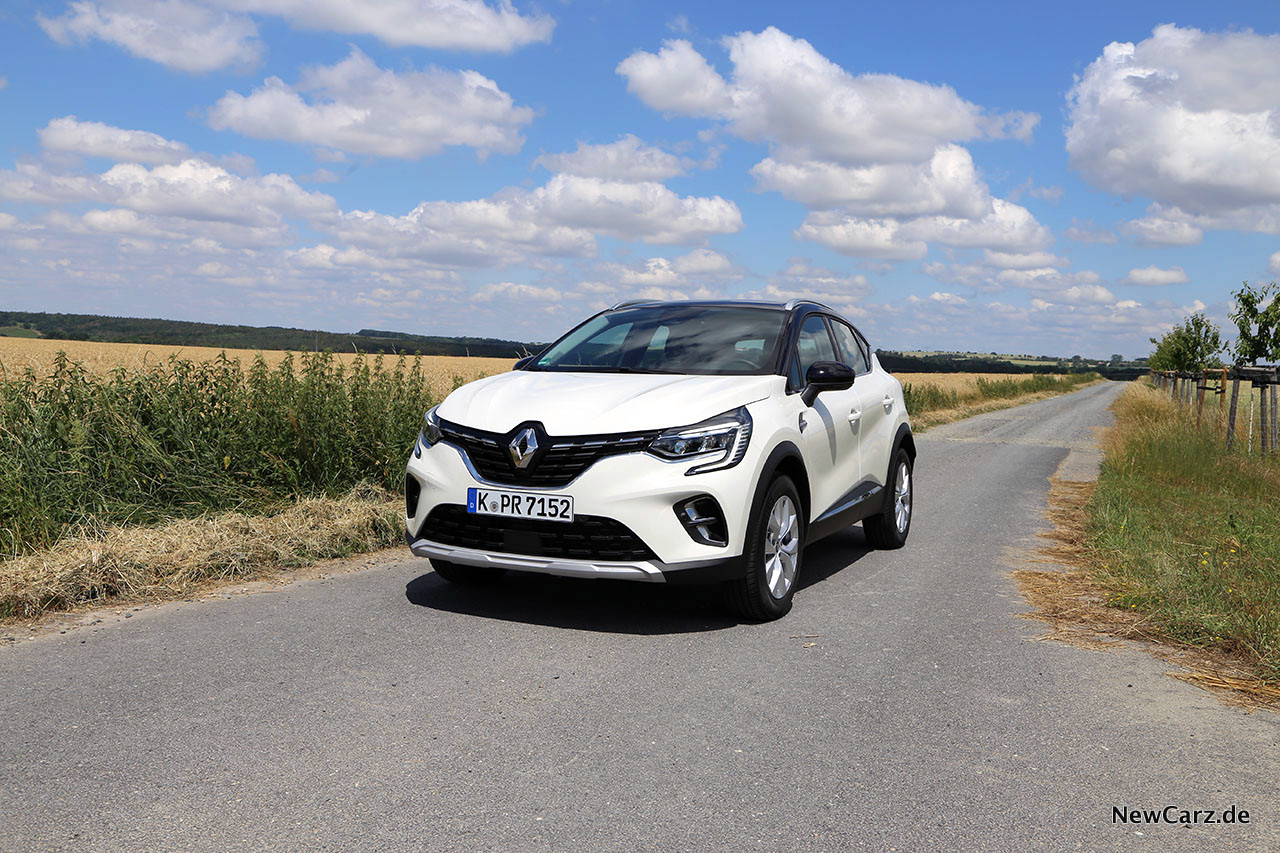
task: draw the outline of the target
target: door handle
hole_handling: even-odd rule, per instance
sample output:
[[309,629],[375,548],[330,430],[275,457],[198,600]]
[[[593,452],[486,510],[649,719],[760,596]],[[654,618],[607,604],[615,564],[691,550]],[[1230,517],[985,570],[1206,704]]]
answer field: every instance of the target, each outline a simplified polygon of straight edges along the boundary
[[886,412],[887,413],[891,411],[894,403],[893,399],[890,395],[886,394],[883,399],[882,403]]
[[862,416],[862,410],[851,410],[848,416],[848,421],[852,424],[857,424]]

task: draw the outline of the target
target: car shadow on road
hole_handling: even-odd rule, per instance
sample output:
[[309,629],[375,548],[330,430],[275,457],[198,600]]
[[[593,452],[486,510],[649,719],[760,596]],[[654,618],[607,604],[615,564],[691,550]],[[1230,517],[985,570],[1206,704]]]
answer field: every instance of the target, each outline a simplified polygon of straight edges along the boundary
[[874,550],[867,542],[862,526],[858,525],[832,534],[808,547],[805,551],[801,574],[797,583],[797,595],[812,586],[816,585],[843,571],[853,571],[856,563]]
[[[406,599],[412,604],[431,609],[486,618],[597,632],[645,635],[658,635],[718,631],[743,623],[727,611],[720,587],[638,583],[626,581],[566,578],[511,571],[500,581],[489,586],[467,587],[449,584],[430,571],[410,580],[405,589]],[[855,563],[870,550],[860,529],[856,528],[833,535],[806,549],[803,567],[797,586],[797,594],[822,582]]]

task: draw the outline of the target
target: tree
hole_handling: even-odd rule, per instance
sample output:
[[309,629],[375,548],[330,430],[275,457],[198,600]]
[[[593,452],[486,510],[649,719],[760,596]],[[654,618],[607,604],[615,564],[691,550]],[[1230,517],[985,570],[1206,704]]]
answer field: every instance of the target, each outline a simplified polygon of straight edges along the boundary
[[1153,370],[1194,371],[1222,365],[1217,355],[1224,350],[1219,327],[1199,312],[1186,317],[1182,324],[1176,326],[1159,339],[1149,339],[1157,347],[1149,359],[1149,365]]
[[1275,281],[1254,288],[1245,280],[1241,289],[1233,294],[1237,309],[1228,316],[1237,325],[1238,335],[1232,351],[1236,365],[1256,365],[1258,360],[1280,361],[1280,289]]
[[1109,362],[1111,366],[1118,366],[1122,363],[1124,359],[1122,354],[1112,354],[1110,358]]

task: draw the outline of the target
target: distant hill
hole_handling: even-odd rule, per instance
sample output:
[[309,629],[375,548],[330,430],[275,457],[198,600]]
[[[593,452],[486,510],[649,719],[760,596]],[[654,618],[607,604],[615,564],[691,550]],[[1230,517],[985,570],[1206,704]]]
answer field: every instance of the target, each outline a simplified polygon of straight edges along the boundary
[[51,339],[272,350],[318,351],[327,349],[342,352],[358,351],[371,353],[475,356],[513,358],[540,350],[540,344],[488,338],[427,336],[367,329],[351,334],[271,326],[265,327],[226,325],[172,320],[29,312],[0,312],[0,328],[10,327]]

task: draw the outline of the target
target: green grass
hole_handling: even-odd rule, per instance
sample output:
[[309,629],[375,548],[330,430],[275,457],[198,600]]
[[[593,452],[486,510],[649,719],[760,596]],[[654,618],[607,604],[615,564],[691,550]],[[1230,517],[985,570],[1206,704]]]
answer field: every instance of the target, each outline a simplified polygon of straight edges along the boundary
[[1174,640],[1238,655],[1254,665],[1263,680],[1280,682],[1280,455],[1264,460],[1238,449],[1228,454],[1214,426],[1197,427],[1194,419],[1148,387],[1135,386],[1116,402],[1117,426],[1108,439],[1101,476],[1087,510],[1087,528],[1096,575],[1110,591],[1109,604],[1148,615],[1151,625]]
[[41,336],[38,331],[20,326],[10,325],[8,326],[0,326],[0,336],[7,337],[30,338],[37,338]]
[[1095,381],[1101,378],[1095,373],[1060,376],[1040,374],[1018,379],[987,379],[980,377],[976,380],[975,389],[966,393],[961,393],[953,389],[945,389],[933,383],[903,383],[905,403],[908,413],[913,415],[996,399],[1011,399],[1027,394],[1047,391],[1060,392],[1070,391],[1080,385]]
[[0,555],[12,557],[52,545],[65,536],[109,525],[150,524],[230,510],[268,514],[301,497],[338,496],[365,482],[393,492],[400,490],[404,464],[432,395],[418,360],[359,359],[347,367],[329,353],[288,357],[274,369],[258,358],[247,368],[225,356],[209,363],[174,359],[144,370],[118,370],[108,377],[96,376],[60,354],[52,374],[39,378],[32,372],[0,382]]

